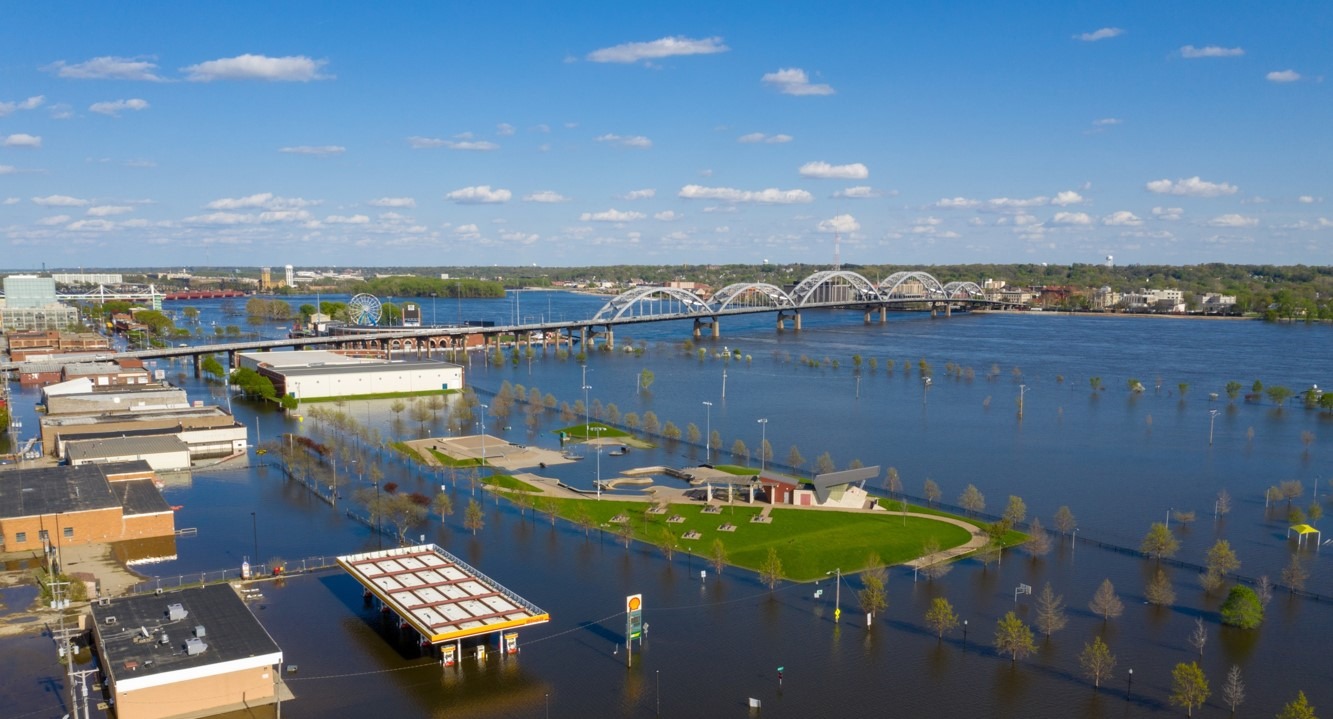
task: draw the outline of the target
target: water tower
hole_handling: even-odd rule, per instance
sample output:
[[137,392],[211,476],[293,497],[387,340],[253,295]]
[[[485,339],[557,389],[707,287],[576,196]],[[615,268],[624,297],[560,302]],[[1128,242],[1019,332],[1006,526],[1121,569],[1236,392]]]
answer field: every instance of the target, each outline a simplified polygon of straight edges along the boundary
[[1108,254],[1105,259],[1105,266],[1108,268],[1114,268],[1114,260],[1113,255]]

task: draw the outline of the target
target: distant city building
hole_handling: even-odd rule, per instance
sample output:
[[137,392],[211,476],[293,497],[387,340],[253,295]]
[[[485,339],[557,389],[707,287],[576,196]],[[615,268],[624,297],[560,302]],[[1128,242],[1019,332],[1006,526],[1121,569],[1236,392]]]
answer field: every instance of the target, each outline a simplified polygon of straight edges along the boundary
[[287,287],[295,287],[295,274],[293,265],[287,264],[284,269],[285,271],[285,281]]
[[51,278],[58,284],[78,285],[123,284],[123,275],[116,273],[54,273]]
[[3,279],[4,301],[0,305],[0,327],[8,331],[35,331],[64,329],[78,323],[78,311],[73,307],[61,304],[57,300],[54,278],[31,275],[9,275]]
[[421,327],[422,314],[420,305],[410,302],[404,304],[402,310],[402,325],[405,327]]
[[403,362],[351,357],[327,351],[293,351],[289,352],[242,352],[237,355],[238,366],[255,370],[272,381],[279,395],[290,394],[301,400],[335,397],[351,397],[370,394],[405,393],[457,390],[463,387],[463,368],[456,364],[434,361]]
[[261,290],[268,290],[272,288],[271,267],[261,267],[261,276],[259,282],[259,286]]

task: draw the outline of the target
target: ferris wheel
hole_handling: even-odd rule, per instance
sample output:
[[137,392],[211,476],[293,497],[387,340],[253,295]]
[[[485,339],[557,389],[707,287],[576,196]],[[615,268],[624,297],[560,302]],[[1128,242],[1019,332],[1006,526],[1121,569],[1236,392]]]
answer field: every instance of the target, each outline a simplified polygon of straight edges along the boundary
[[350,299],[347,309],[349,319],[356,325],[363,326],[373,326],[377,325],[382,315],[382,302],[372,294],[360,293]]

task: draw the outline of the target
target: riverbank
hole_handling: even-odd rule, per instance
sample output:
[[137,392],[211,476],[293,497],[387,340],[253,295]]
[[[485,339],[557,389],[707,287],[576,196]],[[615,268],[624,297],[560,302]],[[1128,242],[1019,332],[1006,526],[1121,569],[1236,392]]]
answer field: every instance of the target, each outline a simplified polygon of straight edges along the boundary
[[971,311],[977,314],[1004,314],[1030,316],[1051,316],[1101,318],[1129,318],[1228,321],[1262,321],[1263,317],[1256,315],[1237,316],[1157,313],[1091,312],[1075,312],[1056,310],[1022,310],[1000,309],[983,309]]

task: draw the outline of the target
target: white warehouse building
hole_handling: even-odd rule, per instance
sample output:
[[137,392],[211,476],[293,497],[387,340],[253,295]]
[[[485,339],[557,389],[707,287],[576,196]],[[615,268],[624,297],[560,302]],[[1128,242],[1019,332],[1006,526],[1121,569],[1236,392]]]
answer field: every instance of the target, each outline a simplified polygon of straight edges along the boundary
[[279,395],[290,394],[301,400],[397,393],[420,393],[433,391],[458,390],[463,387],[463,366],[437,361],[391,361],[351,357],[328,351],[292,351],[238,353],[238,366],[255,370],[272,381]]

